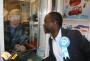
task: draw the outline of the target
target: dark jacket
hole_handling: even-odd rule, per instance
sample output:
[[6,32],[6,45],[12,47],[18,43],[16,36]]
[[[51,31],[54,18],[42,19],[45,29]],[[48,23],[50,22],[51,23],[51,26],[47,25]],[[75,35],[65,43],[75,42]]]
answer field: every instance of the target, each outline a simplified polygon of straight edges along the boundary
[[[90,42],[88,42],[88,40],[84,37],[83,37],[79,31],[75,30],[69,30],[61,29],[62,35],[63,36],[65,36],[69,38],[70,40],[70,44],[68,48],[68,52],[69,52],[70,59],[66,58],[68,59],[64,59],[63,57],[64,61],[90,61]],[[42,61],[56,61],[56,59],[53,53],[53,50],[52,47],[53,49],[52,45],[52,41],[53,40],[49,39],[49,45],[50,47],[49,56],[45,59]]]
[[5,46],[5,50],[8,51],[12,51],[14,49],[15,45],[16,44],[20,44],[20,43],[25,41],[23,40],[28,38],[29,37],[25,35],[25,29],[24,28],[21,24],[17,27],[16,27],[14,32],[11,32],[12,27],[9,25],[8,25],[4,27],[4,36]]

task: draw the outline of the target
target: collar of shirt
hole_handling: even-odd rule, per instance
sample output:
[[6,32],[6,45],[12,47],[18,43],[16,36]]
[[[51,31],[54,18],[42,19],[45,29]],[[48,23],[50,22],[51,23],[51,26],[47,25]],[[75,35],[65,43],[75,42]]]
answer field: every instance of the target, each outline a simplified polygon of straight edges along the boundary
[[61,35],[61,29],[60,29],[57,36],[56,35],[55,39],[51,36],[51,40],[52,39],[56,41],[60,41]]
[[56,61],[63,61],[62,57],[60,56],[61,54],[61,46],[60,48],[59,43],[61,36],[61,29],[60,29],[57,36],[56,35],[55,40],[51,35],[53,49],[53,52],[56,58]]
[[14,27],[10,26],[10,30],[11,34],[14,34],[16,29],[17,28],[12,28]]

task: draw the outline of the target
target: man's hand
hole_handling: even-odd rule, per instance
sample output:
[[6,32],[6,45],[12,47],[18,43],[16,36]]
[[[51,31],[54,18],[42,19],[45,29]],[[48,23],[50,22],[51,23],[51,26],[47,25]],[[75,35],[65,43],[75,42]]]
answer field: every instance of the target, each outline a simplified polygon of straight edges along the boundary
[[16,51],[21,52],[25,52],[26,51],[26,47],[24,45],[16,44],[15,47]]

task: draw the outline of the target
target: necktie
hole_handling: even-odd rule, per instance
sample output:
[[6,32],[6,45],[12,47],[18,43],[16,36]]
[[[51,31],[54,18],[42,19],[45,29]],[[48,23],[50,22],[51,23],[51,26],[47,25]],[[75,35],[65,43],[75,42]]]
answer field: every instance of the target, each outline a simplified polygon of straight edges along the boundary
[[49,53],[50,61],[56,61],[56,59],[53,53],[52,41],[51,37],[50,39],[49,37],[49,46],[50,48]]

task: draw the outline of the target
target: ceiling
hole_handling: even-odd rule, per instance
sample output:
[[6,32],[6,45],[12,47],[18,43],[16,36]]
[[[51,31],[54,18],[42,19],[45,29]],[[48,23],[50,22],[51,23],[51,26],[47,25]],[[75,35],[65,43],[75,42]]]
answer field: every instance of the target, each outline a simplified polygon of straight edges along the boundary
[[15,8],[20,9],[20,6],[19,1],[15,0],[4,0],[4,8],[9,11],[13,9],[17,9]]
[[33,3],[38,0],[4,0],[4,8],[9,11],[13,9],[17,9],[15,8],[20,9],[20,2],[29,2]]

